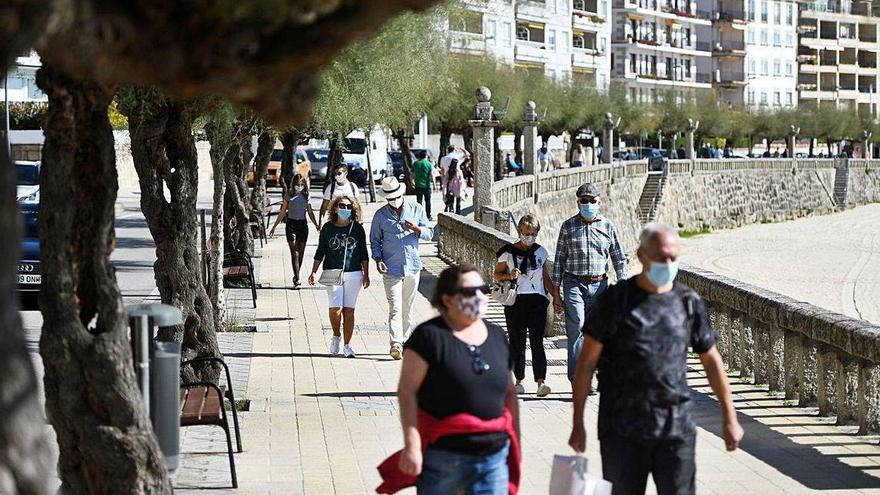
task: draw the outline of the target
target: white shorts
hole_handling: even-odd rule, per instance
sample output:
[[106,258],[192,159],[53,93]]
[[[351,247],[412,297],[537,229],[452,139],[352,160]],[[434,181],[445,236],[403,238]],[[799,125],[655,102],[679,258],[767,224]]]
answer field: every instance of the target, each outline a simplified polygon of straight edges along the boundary
[[343,275],[343,285],[327,287],[328,299],[329,308],[355,308],[357,298],[362,287],[363,271],[356,271],[354,272],[345,272]]

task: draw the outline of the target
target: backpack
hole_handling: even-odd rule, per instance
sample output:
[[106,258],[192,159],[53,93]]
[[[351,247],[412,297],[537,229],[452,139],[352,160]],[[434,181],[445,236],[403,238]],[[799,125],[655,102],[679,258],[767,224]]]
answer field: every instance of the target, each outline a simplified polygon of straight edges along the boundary
[[[330,187],[330,194],[331,199],[333,198],[333,194],[335,190],[337,183],[335,180],[331,182]],[[351,189],[352,195],[353,197],[357,197],[357,196],[354,183],[352,181],[348,181],[348,183]]]
[[[692,329],[696,310],[696,302],[699,297],[697,293],[689,287],[676,281],[673,284],[673,290],[678,296],[684,306],[686,315],[686,321],[689,327]],[[618,320],[614,323],[619,324],[626,314],[626,310],[628,298],[629,287],[620,286],[622,294],[618,295]]]

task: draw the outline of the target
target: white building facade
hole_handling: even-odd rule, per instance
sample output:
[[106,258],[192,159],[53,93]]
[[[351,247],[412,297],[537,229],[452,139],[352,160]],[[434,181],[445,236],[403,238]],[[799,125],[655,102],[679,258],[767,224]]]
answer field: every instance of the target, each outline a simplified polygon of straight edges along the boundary
[[[8,98],[10,102],[47,102],[47,97],[39,88],[36,83],[36,73],[41,65],[40,58],[34,50],[27,54],[16,58],[16,63],[8,72],[5,80],[8,85]],[[5,97],[1,93],[0,98]]]
[[469,3],[466,10],[452,15],[448,23],[450,48],[455,53],[475,55],[491,54],[501,61],[518,67],[542,72],[553,79],[607,89],[610,79],[611,0],[489,0],[484,2]]
[[797,86],[798,82],[797,46],[798,3],[793,1],[746,0],[746,12],[748,24],[745,32],[746,40],[745,71],[747,82],[744,93],[745,104],[752,108],[764,108],[770,110],[796,106],[798,102]]

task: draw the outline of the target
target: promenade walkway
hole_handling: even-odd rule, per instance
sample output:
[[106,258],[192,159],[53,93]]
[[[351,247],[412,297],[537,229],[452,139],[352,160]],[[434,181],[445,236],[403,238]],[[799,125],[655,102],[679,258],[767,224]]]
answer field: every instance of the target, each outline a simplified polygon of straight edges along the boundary
[[[327,299],[321,287],[292,291],[289,253],[280,235],[263,248],[258,270],[261,286],[255,319],[257,327],[249,350],[225,349],[227,357],[248,362],[245,398],[251,399],[250,410],[241,414],[245,452],[236,456],[241,489],[233,493],[323,494],[372,494],[379,481],[376,464],[402,446],[395,393],[400,366],[387,355],[386,303],[380,277],[371,264],[372,286],[360,294],[353,345],[357,359],[328,356],[327,343],[331,334],[326,314]],[[735,398],[746,433],[741,452],[726,454],[721,438],[718,411],[698,362],[692,361],[688,374],[695,389],[698,423],[697,474],[699,494],[738,494],[809,493],[822,490],[831,493],[880,493],[880,449],[877,437],[854,436],[853,427],[836,427],[831,419],[817,417],[815,410],[796,408],[756,386],[734,380]],[[550,396],[539,400],[534,395],[534,384],[527,383],[528,394],[521,396],[524,477],[521,494],[546,494],[553,454],[571,452],[566,444],[571,425],[571,393],[565,375],[565,339],[545,339],[548,353]],[[176,475],[175,485],[179,493],[224,493],[229,481],[222,433],[201,427],[184,429],[182,466]],[[416,304],[417,321],[434,315],[426,299],[444,263],[436,257],[435,244],[424,243],[421,255],[426,266]],[[595,425],[598,395],[588,398],[588,454],[591,472],[601,473]],[[311,235],[304,274],[311,265],[317,235]],[[503,323],[500,307],[493,307],[491,317]],[[368,223],[376,206],[366,207]]]

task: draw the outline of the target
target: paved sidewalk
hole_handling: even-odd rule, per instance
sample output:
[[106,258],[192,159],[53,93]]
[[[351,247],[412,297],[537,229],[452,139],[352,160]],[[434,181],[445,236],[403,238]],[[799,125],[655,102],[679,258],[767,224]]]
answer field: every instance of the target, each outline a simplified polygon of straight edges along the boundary
[[[250,360],[246,398],[251,399],[251,410],[242,414],[244,453],[236,455],[240,487],[236,493],[372,494],[379,481],[376,464],[402,446],[395,393],[400,364],[388,356],[388,336],[385,324],[387,307],[380,277],[371,264],[372,286],[360,294],[353,347],[358,359],[328,356],[327,343],[331,334],[327,316],[327,296],[321,287],[290,290],[292,274],[286,243],[279,235],[262,252],[259,271],[260,290],[251,350],[226,351],[231,358]],[[742,451],[726,454],[720,434],[718,410],[698,362],[694,361],[688,374],[697,393],[698,439],[698,493],[740,494],[799,493],[833,489],[833,493],[880,493],[880,450],[877,437],[855,437],[852,428],[835,427],[832,421],[816,417],[816,411],[793,407],[752,384],[735,382],[735,396],[747,434]],[[542,400],[534,397],[534,384],[526,382],[529,394],[521,396],[524,477],[521,494],[546,494],[553,454],[570,452],[566,445],[571,423],[571,393],[565,375],[565,339],[546,339],[549,364],[548,382],[554,393]],[[224,493],[229,481],[223,433],[216,429],[187,428],[184,433],[182,467],[175,478],[180,493]],[[427,301],[435,277],[445,265],[436,256],[436,246],[427,242],[421,249],[426,266],[416,304],[419,322],[434,315]],[[588,456],[592,473],[601,473],[595,430],[597,395],[588,400]],[[318,235],[312,232],[303,275],[307,276]],[[493,307],[491,318],[503,321],[499,307]],[[365,208],[370,219],[375,205]]]

